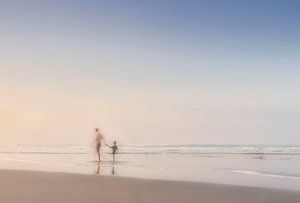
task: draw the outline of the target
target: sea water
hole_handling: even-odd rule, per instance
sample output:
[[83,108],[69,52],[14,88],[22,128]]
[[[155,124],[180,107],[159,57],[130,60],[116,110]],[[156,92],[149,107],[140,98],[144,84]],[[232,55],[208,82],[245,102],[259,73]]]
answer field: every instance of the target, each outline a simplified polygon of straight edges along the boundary
[[83,145],[44,145],[38,144],[32,145],[19,144],[15,145],[0,145],[0,169],[32,170],[62,172],[131,177],[140,178],[203,182],[254,186],[295,190],[300,190],[300,146],[292,146],[238,145],[127,145],[119,146],[119,154],[116,155],[116,162],[112,162],[112,157],[110,149],[106,147],[102,149],[102,162],[98,164],[94,147]]

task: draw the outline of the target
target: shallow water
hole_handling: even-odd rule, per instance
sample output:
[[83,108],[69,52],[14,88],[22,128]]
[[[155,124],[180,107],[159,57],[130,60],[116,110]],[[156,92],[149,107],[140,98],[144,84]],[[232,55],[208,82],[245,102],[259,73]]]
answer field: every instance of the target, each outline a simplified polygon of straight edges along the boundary
[[102,161],[100,166],[96,160],[94,149],[89,146],[79,145],[0,145],[0,168],[7,169],[37,170],[46,171],[55,171],[90,174],[109,175],[142,178],[195,181],[243,185],[300,190],[300,146],[256,146],[216,145],[135,145],[119,146],[119,152],[116,163],[112,163],[108,147],[102,150]]

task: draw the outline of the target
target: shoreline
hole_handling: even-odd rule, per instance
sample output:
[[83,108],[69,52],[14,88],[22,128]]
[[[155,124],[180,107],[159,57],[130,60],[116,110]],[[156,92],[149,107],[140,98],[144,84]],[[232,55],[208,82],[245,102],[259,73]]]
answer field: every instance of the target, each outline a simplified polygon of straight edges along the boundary
[[300,192],[298,191],[266,188],[208,183],[180,181],[158,180],[123,177],[104,176],[58,172],[48,172],[0,169],[0,203],[30,202],[34,203],[43,202],[99,202],[130,202],[134,203],[143,202],[149,203],[160,202],[202,202],[207,203],[211,202],[234,203],[296,203],[300,202]]

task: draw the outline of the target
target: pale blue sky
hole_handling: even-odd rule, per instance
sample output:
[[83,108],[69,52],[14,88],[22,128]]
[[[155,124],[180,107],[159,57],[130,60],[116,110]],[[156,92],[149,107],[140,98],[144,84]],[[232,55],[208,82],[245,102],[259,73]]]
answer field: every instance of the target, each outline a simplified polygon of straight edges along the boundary
[[222,144],[300,144],[300,98],[299,94],[300,80],[300,2],[291,0],[285,1],[216,1],[67,1],[4,1],[0,0],[0,88],[3,98],[0,102],[0,138],[2,142],[13,143],[17,142],[40,143],[46,142],[57,143],[88,143],[93,127],[100,126],[110,140],[116,139],[123,143],[177,143]]

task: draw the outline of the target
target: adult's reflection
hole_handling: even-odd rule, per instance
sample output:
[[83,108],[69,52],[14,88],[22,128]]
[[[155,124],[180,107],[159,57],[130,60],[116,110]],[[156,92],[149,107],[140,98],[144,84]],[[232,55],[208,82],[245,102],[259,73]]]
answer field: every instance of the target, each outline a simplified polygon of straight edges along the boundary
[[98,165],[96,172],[97,175],[100,175],[100,165]]

